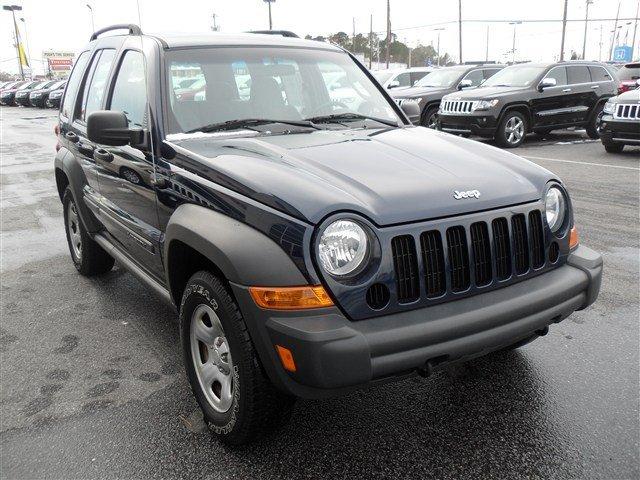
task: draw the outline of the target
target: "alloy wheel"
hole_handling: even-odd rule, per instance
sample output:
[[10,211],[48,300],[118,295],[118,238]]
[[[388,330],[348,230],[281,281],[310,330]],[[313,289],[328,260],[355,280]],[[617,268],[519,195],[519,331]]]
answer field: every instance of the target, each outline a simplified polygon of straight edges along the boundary
[[505,138],[509,144],[516,144],[521,141],[525,134],[524,129],[524,123],[521,118],[515,116],[510,118],[506,123],[505,128]]
[[82,239],[80,231],[79,217],[78,215],[76,206],[74,202],[68,202],[67,219],[67,227],[70,241],[73,253],[77,261],[82,260]]
[[233,372],[233,364],[228,342],[220,320],[216,313],[209,305],[201,304],[194,311],[191,318],[190,339],[192,359],[197,379],[204,394],[211,407],[221,413],[228,411],[233,402],[234,392],[236,387]]

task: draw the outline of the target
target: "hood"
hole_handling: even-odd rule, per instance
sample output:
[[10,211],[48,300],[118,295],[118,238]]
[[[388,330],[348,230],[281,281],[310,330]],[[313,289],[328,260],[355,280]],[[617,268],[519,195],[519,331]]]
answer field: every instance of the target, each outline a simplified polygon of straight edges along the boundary
[[414,87],[416,86],[399,89],[393,89],[391,92],[392,97],[403,98],[407,98],[422,97],[427,96],[432,94],[437,95],[451,90],[451,87]]
[[525,87],[478,87],[478,88],[455,92],[450,94],[447,98],[450,99],[471,99],[475,100],[482,99],[490,99],[506,97],[514,95],[520,95],[523,91],[528,89]]
[[630,102],[640,102],[640,87],[639,89],[631,90],[623,93],[614,98],[615,102],[621,102],[619,103]]
[[[185,135],[167,144],[174,148],[185,164],[198,160],[204,168],[198,168],[199,175],[283,212],[315,224],[331,213],[342,211],[356,211],[382,226],[431,219],[523,203],[539,199],[547,182],[554,177],[552,173],[528,161],[496,148],[441,132],[419,127],[379,130],[341,130],[283,135],[230,138],[227,131],[222,139],[213,134]],[[454,191],[479,190],[480,196],[455,200]]]

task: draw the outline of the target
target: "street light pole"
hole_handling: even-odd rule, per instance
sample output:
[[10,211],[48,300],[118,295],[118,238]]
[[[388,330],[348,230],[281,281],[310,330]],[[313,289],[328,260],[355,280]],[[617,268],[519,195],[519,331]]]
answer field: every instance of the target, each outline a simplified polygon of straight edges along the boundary
[[593,3],[593,0],[585,0],[586,11],[585,16],[584,36],[583,40],[582,59],[585,60],[586,56],[586,43],[587,37],[588,19],[589,5]]
[[33,67],[31,67],[30,56],[30,52],[28,35],[27,26],[25,18],[21,17],[20,20],[24,25],[25,39],[25,45],[26,55],[29,62],[29,65],[33,73]]
[[640,0],[638,0],[634,24],[634,29],[632,38],[631,49],[631,60],[633,61],[634,57],[637,27],[638,25],[638,17],[640,13]]
[[437,65],[439,68],[440,64],[440,32],[446,29],[442,28],[435,28],[437,29],[433,29],[433,31],[437,31],[437,48],[436,52],[437,56]]
[[488,62],[489,58],[489,35],[490,29],[489,25],[487,25],[486,32],[486,47],[485,62]]
[[25,78],[21,57],[20,50],[19,39],[19,35],[18,28],[15,15],[15,11],[21,11],[23,7],[16,5],[4,5],[3,10],[11,11],[13,20],[15,39],[15,44],[18,62],[20,76],[23,81]]
[[91,22],[92,32],[93,33],[95,32],[94,17],[94,15],[92,6],[88,3],[86,3],[86,7],[89,9],[90,13]]
[[458,21],[459,31],[459,61],[461,65],[463,63],[462,50],[462,0],[458,0],[459,6],[459,17]]
[[611,33],[612,33],[611,44],[609,52],[609,60],[613,60],[613,52],[614,48],[615,36],[618,26],[619,13],[620,9],[620,4],[621,2],[619,0],[617,11],[614,27],[614,28]]

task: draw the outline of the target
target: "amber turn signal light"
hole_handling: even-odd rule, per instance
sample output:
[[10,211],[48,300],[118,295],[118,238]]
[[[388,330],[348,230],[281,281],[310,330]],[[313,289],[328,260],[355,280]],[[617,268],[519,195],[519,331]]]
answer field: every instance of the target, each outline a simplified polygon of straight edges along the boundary
[[250,287],[249,290],[254,302],[260,307],[265,309],[280,310],[298,310],[320,308],[333,306],[333,302],[325,290],[322,286],[302,286],[300,287]]
[[296,367],[292,352],[285,347],[276,344],[276,349],[278,353],[279,357],[284,369],[291,372],[296,372]]
[[574,225],[570,231],[569,241],[569,245],[570,249],[572,249],[579,245],[579,237],[577,229]]

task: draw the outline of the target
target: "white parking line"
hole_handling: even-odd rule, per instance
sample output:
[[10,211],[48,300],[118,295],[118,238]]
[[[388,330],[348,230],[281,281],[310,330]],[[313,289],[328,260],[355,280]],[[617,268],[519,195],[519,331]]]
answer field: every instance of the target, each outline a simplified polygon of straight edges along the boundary
[[598,166],[610,168],[622,169],[629,170],[640,171],[640,168],[623,166],[614,165],[597,163],[587,162],[574,161],[562,159],[522,155],[525,158],[534,160],[553,161],[567,163],[587,165],[594,166]]

